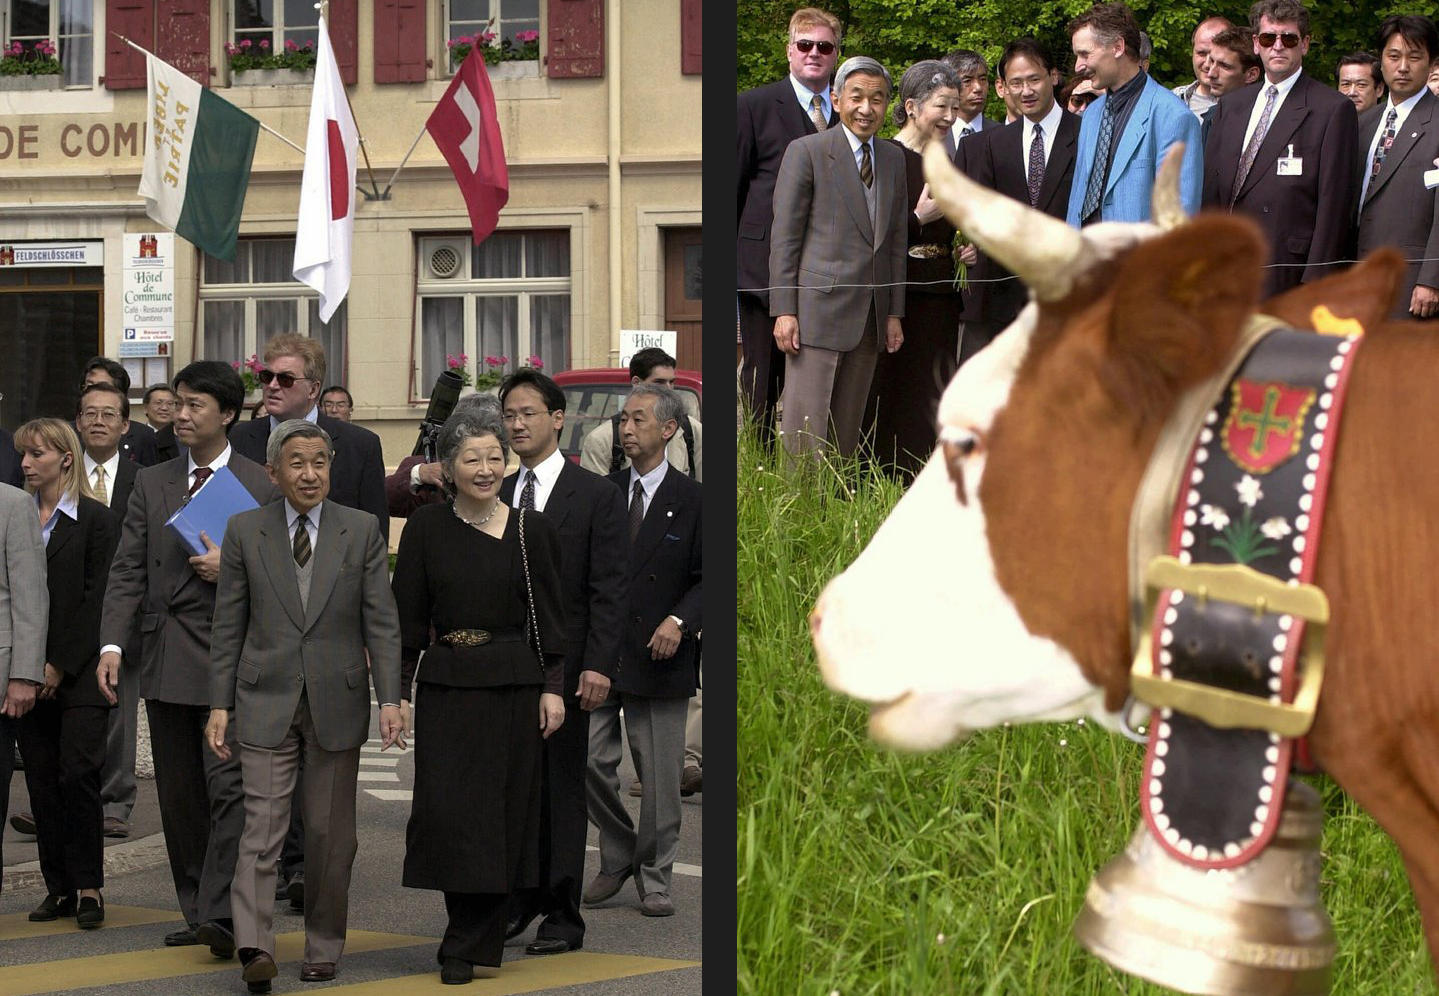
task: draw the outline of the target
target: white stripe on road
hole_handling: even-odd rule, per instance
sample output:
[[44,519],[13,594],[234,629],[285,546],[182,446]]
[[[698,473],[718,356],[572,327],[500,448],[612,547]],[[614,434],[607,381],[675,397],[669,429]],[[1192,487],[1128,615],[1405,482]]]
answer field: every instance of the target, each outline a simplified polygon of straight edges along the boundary
[[[694,877],[702,877],[702,866],[679,862],[675,862],[672,866],[673,873]],[[586,850],[592,852],[600,850],[596,845],[587,845]]]
[[400,779],[398,773],[383,771],[362,771],[357,772],[357,780],[361,782],[398,782]]
[[366,757],[362,756],[359,761],[360,765],[365,765],[387,767],[396,767],[399,763],[400,757]]
[[370,789],[365,789],[366,794],[383,801],[411,801],[413,796],[412,790]]

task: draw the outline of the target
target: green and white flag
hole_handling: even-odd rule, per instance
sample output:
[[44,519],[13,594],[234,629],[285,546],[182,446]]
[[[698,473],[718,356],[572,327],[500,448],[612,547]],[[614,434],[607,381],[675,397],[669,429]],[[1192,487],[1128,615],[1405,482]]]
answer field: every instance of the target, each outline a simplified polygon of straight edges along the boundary
[[219,259],[233,259],[259,126],[258,121],[167,63],[147,53],[147,136],[144,163],[138,194],[145,199],[147,216]]

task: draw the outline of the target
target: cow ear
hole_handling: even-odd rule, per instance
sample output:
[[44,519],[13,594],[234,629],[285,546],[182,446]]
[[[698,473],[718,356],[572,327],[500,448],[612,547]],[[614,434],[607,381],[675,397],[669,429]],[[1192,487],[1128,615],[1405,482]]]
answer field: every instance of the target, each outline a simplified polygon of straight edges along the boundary
[[1112,394],[1152,416],[1167,413],[1176,394],[1213,374],[1225,363],[1247,318],[1256,310],[1265,252],[1261,234],[1251,221],[1233,216],[1206,215],[1137,246],[1120,263],[1111,315],[1108,348],[1102,376]]
[[1367,331],[1386,321],[1403,278],[1405,264],[1402,254],[1392,248],[1384,248],[1373,253],[1364,260],[1347,270],[1311,283],[1304,283],[1265,302],[1263,310],[1298,328],[1316,328],[1318,308],[1326,308],[1334,318],[1355,320],[1363,330]]

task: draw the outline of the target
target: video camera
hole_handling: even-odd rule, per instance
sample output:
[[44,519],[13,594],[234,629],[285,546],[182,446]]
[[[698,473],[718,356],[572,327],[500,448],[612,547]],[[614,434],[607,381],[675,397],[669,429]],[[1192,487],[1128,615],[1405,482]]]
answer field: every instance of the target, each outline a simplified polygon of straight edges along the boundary
[[452,370],[446,370],[439,375],[431,392],[429,405],[419,430],[419,435],[412,455],[422,455],[426,463],[437,462],[436,450],[439,431],[453,411],[459,398],[463,382],[458,374]]

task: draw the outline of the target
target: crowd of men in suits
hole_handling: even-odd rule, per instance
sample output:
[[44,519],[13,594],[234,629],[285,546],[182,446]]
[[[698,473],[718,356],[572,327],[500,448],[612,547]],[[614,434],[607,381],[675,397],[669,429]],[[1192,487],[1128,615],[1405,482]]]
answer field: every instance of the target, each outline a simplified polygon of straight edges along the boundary
[[[1297,0],[1258,0],[1245,27],[1216,16],[1203,19],[1193,34],[1194,79],[1168,89],[1149,76],[1145,38],[1132,11],[1123,3],[1098,3],[1068,24],[1074,76],[1100,95],[1075,115],[1054,98],[1063,70],[1031,39],[1010,44],[997,64],[995,84],[1009,122],[986,120],[973,96],[976,79],[983,94],[989,70],[975,52],[959,51],[947,56],[961,100],[940,131],[955,165],[971,179],[1075,225],[1149,220],[1155,179],[1170,150],[1183,143],[1179,198],[1188,214],[1210,209],[1245,214],[1260,226],[1272,249],[1263,289],[1266,297],[1331,273],[1380,246],[1396,246],[1411,263],[1392,310],[1395,318],[1431,319],[1439,315],[1439,172],[1439,101],[1429,83],[1439,67],[1439,35],[1428,16],[1396,14],[1376,27],[1376,52],[1347,55],[1339,65],[1339,90],[1321,83],[1302,65],[1311,43],[1309,10]],[[861,54],[840,62],[841,23],[832,13],[804,7],[789,22],[788,77],[738,95],[738,321],[742,349],[741,390],[763,440],[772,439],[778,406],[786,450],[828,445],[847,455],[860,443],[859,417],[876,357],[930,332],[906,322],[906,216],[923,214],[928,190],[907,189],[899,148],[875,138],[891,101],[916,114],[883,65]],[[958,361],[962,362],[1011,322],[1028,298],[1023,285],[970,247]],[[938,394],[917,383],[914,403],[935,403]]]
[[[131,418],[129,377],[121,363],[98,356],[85,367],[74,422],[83,445],[85,491],[114,512],[121,538],[107,577],[92,682],[112,705],[104,782],[107,834],[124,836],[133,804],[137,705],[144,699],[167,852],[185,927],[164,937],[167,946],[206,944],[217,958],[240,953],[252,992],[266,991],[274,969],[256,954],[273,945],[267,888],[307,916],[305,982],[332,979],[344,936],[349,867],[354,855],[354,762],[369,727],[369,683],[354,661],[368,662],[379,703],[384,746],[402,742],[398,708],[398,627],[388,586],[389,505],[380,439],[348,419],[354,400],[344,388],[326,388],[324,347],[308,337],[284,333],[263,349],[262,409],[244,420],[244,383],[229,363],[199,360],[143,395],[151,427]],[[559,533],[567,619],[564,726],[545,743],[540,888],[514,897],[507,932],[516,937],[540,919],[531,955],[582,948],[585,927],[579,906],[605,903],[633,875],[647,916],[670,916],[669,882],[678,839],[681,796],[700,787],[682,776],[688,703],[697,689],[701,621],[700,486],[667,458],[680,434],[684,404],[664,382],[638,384],[612,430],[625,459],[611,474],[597,474],[568,460],[557,450],[567,402],[559,385],[539,371],[524,369],[509,377],[498,394],[461,400],[498,408],[521,466],[504,484],[500,500],[550,518]],[[0,653],[0,821],[7,815],[15,726],[33,701],[45,652],[45,548],[11,437],[0,429],[0,623],[14,638]],[[223,466],[264,511],[197,556],[166,523]],[[617,799],[621,709],[643,789],[638,824]],[[298,588],[283,582],[273,599],[256,589],[270,541],[294,563]],[[289,618],[265,618],[264,644],[280,664],[261,669],[254,658],[256,610],[283,605],[291,589],[300,592]],[[601,871],[587,887],[582,883],[587,818],[601,828]],[[49,897],[32,920],[67,915],[66,897]],[[306,758],[325,760],[309,787]],[[34,817],[16,813],[16,828],[33,831]],[[315,738],[344,763],[309,749]],[[362,656],[327,653],[342,641]]]

